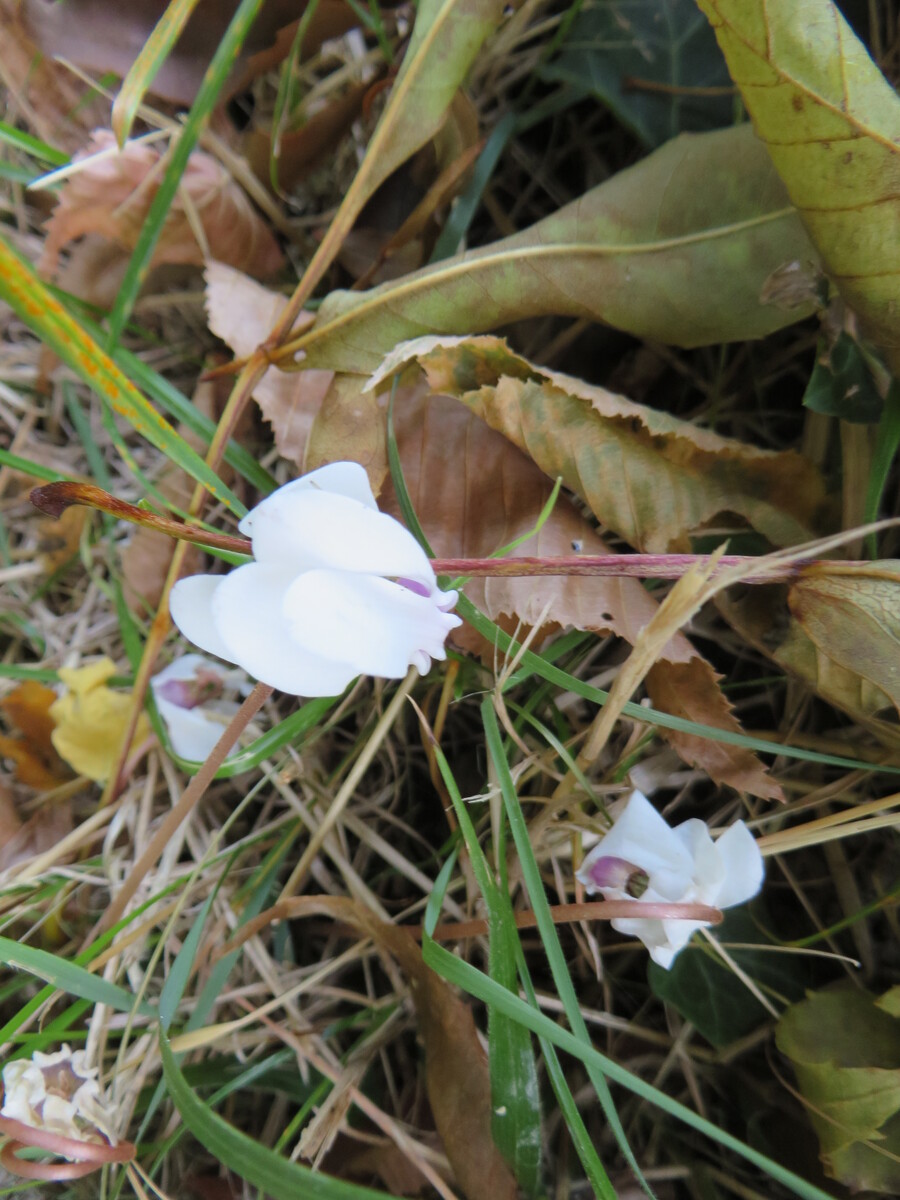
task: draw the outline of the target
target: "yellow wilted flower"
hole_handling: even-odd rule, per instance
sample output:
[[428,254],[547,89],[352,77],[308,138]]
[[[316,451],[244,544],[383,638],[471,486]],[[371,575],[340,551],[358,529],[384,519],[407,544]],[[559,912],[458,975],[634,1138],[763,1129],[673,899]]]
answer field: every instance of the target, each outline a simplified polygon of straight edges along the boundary
[[[110,690],[105,683],[115,672],[115,664],[108,658],[104,658],[85,667],[60,669],[59,676],[68,689],[50,708],[49,712],[56,724],[51,740],[58,754],[79,773],[97,782],[105,782],[112,772],[127,724],[131,701],[129,694]],[[132,748],[150,735],[150,726],[145,714],[140,713]]]

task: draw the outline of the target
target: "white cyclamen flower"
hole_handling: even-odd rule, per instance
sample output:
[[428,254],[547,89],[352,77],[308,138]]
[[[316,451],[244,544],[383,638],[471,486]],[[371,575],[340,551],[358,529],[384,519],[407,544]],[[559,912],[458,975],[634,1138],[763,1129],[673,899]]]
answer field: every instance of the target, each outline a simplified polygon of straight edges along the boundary
[[447,611],[457,603],[457,592],[441,592],[428,558],[411,534],[397,520],[379,512],[364,469],[358,463],[340,462],[325,466],[280,488],[244,517],[239,530],[251,538],[254,560],[224,576],[198,575],[179,581],[171,592],[170,609],[174,622],[191,643],[244,669],[253,677],[286,693],[307,696],[337,696],[359,673],[401,679],[411,665],[426,674],[433,658],[444,659],[446,637],[461,621]]
[[[699,903],[722,909],[745,902],[759,892],[764,874],[763,860],[754,838],[742,821],[735,822],[714,842],[704,821],[691,818],[672,829],[644,795],[635,790],[609,832],[590,850],[576,876],[589,893],[601,892],[606,900],[634,899],[639,903]],[[708,926],[708,922],[637,917],[612,919],[611,925],[616,931],[642,939],[655,963],[667,969],[696,929]]]
[[117,1140],[112,1130],[110,1118],[104,1107],[104,1097],[97,1079],[97,1068],[87,1068],[85,1051],[73,1051],[65,1044],[60,1051],[50,1054],[35,1051],[31,1059],[19,1059],[5,1065],[2,1072],[4,1100],[0,1115],[20,1122],[30,1127],[82,1141],[98,1141],[101,1133],[115,1146]]
[[238,670],[227,670],[202,655],[189,654],[179,657],[150,680],[156,706],[166,725],[173,751],[180,757],[192,761],[202,761],[207,758],[240,706],[234,695],[249,692],[251,686],[245,673]]

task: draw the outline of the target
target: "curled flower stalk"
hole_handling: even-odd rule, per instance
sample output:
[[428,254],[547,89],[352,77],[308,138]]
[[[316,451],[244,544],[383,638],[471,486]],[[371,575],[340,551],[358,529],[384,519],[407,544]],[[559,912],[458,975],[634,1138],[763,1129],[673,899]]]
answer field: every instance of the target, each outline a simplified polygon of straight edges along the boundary
[[[671,828],[642,793],[634,791],[608,833],[590,850],[576,876],[589,893],[601,893],[607,901],[632,900],[635,911],[646,903],[649,912],[659,913],[659,905],[703,904],[719,909],[741,904],[756,895],[762,884],[764,872],[762,856],[753,836],[742,821],[735,822],[714,842],[704,821],[694,818]],[[640,938],[657,964],[668,969],[697,929],[708,927],[709,921],[675,919],[649,915],[613,918],[611,924],[618,932]]]
[[402,679],[411,665],[424,674],[433,660],[445,658],[445,637],[462,622],[448,611],[457,603],[457,592],[440,590],[432,565],[412,535],[397,520],[379,512],[364,469],[357,463],[341,462],[321,468],[278,489],[242,519],[239,530],[251,539],[254,560],[225,576],[197,575],[177,582],[169,603],[173,620],[187,639],[207,652],[239,666],[260,681],[293,695],[324,696],[338,695],[359,674]]

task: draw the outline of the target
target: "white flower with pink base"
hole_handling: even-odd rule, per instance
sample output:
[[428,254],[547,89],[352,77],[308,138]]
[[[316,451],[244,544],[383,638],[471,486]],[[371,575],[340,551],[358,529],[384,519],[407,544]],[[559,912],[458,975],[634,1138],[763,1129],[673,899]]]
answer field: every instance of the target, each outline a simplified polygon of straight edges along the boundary
[[252,677],[290,694],[312,697],[338,695],[359,674],[402,679],[411,665],[424,675],[434,659],[444,659],[446,637],[461,621],[449,613],[459,599],[455,591],[441,592],[428,558],[411,534],[394,518],[379,512],[364,469],[358,463],[340,462],[323,467],[278,489],[243,518],[239,530],[251,538],[254,560],[225,575],[197,575],[177,582],[169,600],[172,619],[184,635],[198,647],[246,670]]
[[[764,870],[762,857],[753,836],[742,821],[735,822],[714,842],[704,821],[691,819],[671,828],[642,793],[634,791],[608,833],[590,850],[576,876],[589,893],[601,892],[606,900],[631,900],[635,903],[705,904],[720,909],[743,903],[756,895],[762,885]],[[708,927],[707,921],[631,917],[612,919],[611,926],[619,932],[641,939],[655,962],[667,970],[698,928]]]

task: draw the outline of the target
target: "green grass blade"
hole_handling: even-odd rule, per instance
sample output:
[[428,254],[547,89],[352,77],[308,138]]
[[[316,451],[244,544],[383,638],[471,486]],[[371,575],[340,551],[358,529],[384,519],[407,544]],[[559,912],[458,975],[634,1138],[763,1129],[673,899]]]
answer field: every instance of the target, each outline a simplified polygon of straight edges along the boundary
[[[101,1003],[119,1011],[130,1012],[135,1009],[135,997],[124,989],[91,973],[83,968],[46,951],[18,943],[6,938],[0,938],[0,960],[13,969],[21,969],[42,979],[57,989],[95,1003]],[[137,1009],[142,1015],[155,1018],[157,1013],[149,1004],[139,1004]]]
[[455,956],[426,936],[423,940],[423,960],[444,978],[490,1006],[495,1006],[559,1048],[572,1055],[618,1084],[762,1170],[774,1180],[804,1200],[834,1200],[834,1198],[673,1099],[605,1056],[540,1012],[490,979],[486,974]]
[[199,0],[171,0],[129,69],[112,108],[111,127],[121,148],[130,135],[134,121],[145,94],[180,36],[186,23]]
[[4,143],[35,158],[39,159],[55,167],[60,167],[68,164],[70,160],[66,154],[38,138],[16,128],[4,121],[0,121],[0,143]]
[[[900,774],[900,767],[862,761],[799,748],[701,724],[628,701],[622,708],[623,715],[649,725],[670,729],[768,754],[798,759],[851,770],[874,771],[892,775]],[[457,605],[457,612],[504,654],[518,655],[521,665],[549,682],[602,706],[608,698],[608,693],[586,683],[528,650],[522,651],[518,642],[492,622],[463,595]],[[516,683],[522,683],[522,673],[517,672]]]
[[0,239],[0,300],[7,302],[31,330],[77,373],[79,377],[153,445],[232,510],[242,514],[243,506],[190,445],[161,417],[108,356],[50,292],[31,267],[12,250],[5,240]]
[[[595,1194],[602,1200],[617,1200],[615,1191],[584,1124],[554,1048],[546,1039],[540,1038],[540,1045],[548,1075],[577,1153]],[[471,860],[473,872],[486,900],[489,893],[494,893],[490,902],[496,911],[502,903],[508,911],[503,919],[509,923],[514,956],[531,1004],[537,1008],[537,1002],[524,962],[524,957],[514,924],[508,892],[492,886],[492,877],[468,812],[446,759],[439,747],[435,747],[438,766],[452,801]],[[430,937],[437,922],[444,894],[449,882],[456,855],[455,850],[440,872],[426,910],[425,929]],[[489,1008],[489,1030],[502,1014]]]
[[153,254],[191,153],[198,141],[228,75],[237,59],[244,41],[262,5],[263,0],[242,0],[239,5],[204,75],[201,85],[180,135],[174,140],[165,172],[148,211],[110,316],[108,347],[114,347],[121,336],[150,267]]
[[[891,467],[900,445],[900,381],[893,379],[889,388],[878,428],[870,469],[864,519],[867,524],[876,521]],[[868,552],[873,559],[877,558],[877,536],[873,533],[867,537]]]
[[[582,1044],[590,1046],[590,1038],[570,976],[546,895],[539,868],[532,850],[526,822],[522,813],[504,750],[498,722],[489,696],[482,702],[481,711],[489,754],[499,784],[506,814],[518,855],[523,877],[556,988],[572,1030]],[[627,1139],[603,1073],[588,1067],[588,1073],[619,1146],[647,1194],[654,1195],[643,1175]]]
[[269,161],[269,176],[272,189],[276,194],[280,193],[278,170],[281,139],[284,127],[290,115],[289,110],[292,92],[293,77],[300,59],[304,38],[318,7],[319,0],[309,0],[298,23],[287,58],[282,64],[271,124],[272,134]]
[[275,1200],[365,1200],[388,1200],[388,1194],[324,1175],[284,1158],[227,1123],[198,1098],[185,1080],[165,1037],[160,1035],[160,1046],[164,1077],[171,1097],[185,1124],[196,1138],[218,1161]]

